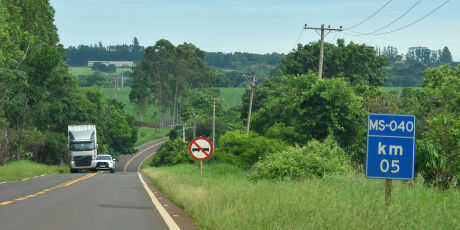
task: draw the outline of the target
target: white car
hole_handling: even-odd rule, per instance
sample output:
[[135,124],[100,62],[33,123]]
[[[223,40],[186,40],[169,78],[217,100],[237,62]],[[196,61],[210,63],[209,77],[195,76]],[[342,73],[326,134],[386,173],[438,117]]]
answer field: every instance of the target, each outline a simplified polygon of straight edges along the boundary
[[100,170],[110,170],[112,174],[113,173],[115,172],[115,163],[116,159],[113,159],[111,155],[98,155],[95,160],[95,171]]

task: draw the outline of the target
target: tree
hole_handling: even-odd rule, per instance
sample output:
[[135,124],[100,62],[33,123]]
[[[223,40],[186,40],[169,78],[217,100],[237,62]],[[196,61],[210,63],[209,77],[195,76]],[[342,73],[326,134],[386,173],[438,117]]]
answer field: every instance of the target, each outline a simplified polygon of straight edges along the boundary
[[452,57],[451,53],[448,48],[449,47],[445,46],[442,51],[441,55],[440,56],[440,62],[443,64],[447,63],[451,63],[452,61]]
[[400,107],[403,113],[411,114],[415,114],[417,118],[417,145],[416,151],[417,171],[423,175],[427,182],[431,183],[436,186],[445,187],[453,186],[459,177],[459,168],[458,155],[460,148],[458,141],[459,139],[459,128],[460,110],[459,106],[460,102],[460,65],[457,66],[455,70],[451,69],[449,63],[435,68],[428,68],[425,72],[426,77],[422,89],[410,89],[406,91]]
[[162,114],[169,110],[172,121],[178,121],[179,117],[179,112],[190,96],[194,94],[194,90],[197,88],[209,87],[214,80],[214,74],[206,65],[204,61],[206,53],[192,44],[185,43],[176,47],[167,40],[162,39],[156,42],[155,46],[148,47],[146,50],[145,59],[135,67],[132,75],[133,77],[132,90],[130,94],[130,100],[138,104],[144,102],[143,100],[160,107]]
[[[103,96],[102,92],[93,89],[85,90],[79,89],[77,79],[69,73],[68,67],[63,61],[64,48],[58,44],[59,40],[54,22],[54,11],[48,0],[3,0],[0,5],[0,37],[2,41],[0,45],[0,97],[0,165],[11,158],[20,159],[24,153],[33,153],[26,156],[40,162],[57,164],[66,162],[68,158],[66,143],[67,139],[67,124],[97,124],[102,130],[101,142],[102,151],[108,150],[132,152],[132,147],[136,137],[131,119],[124,114],[120,106],[112,106]],[[103,133],[110,133],[113,129],[122,132],[116,136],[105,138]],[[104,126],[104,119],[118,118],[109,125]],[[117,129],[121,124],[124,129]],[[114,140],[120,148],[113,144]]]
[[253,127],[257,132],[269,137],[281,139],[290,144],[302,146],[312,139],[323,140],[331,135],[337,139],[338,143],[357,158],[363,159],[363,151],[361,148],[364,143],[364,130],[365,112],[362,108],[361,103],[361,99],[355,95],[353,88],[343,79],[338,78],[330,79],[320,79],[314,74],[306,75],[294,75],[273,77],[263,82],[259,90],[265,94],[265,97],[259,98],[254,98],[254,101],[260,100],[260,105],[253,107]]
[[[324,45],[324,55],[323,74],[324,78],[338,78],[342,77],[353,85],[361,83],[368,84],[374,86],[380,86],[384,84],[385,77],[385,73],[382,67],[386,65],[387,57],[383,55],[376,55],[374,48],[369,46],[356,44],[352,42],[346,45],[344,39],[337,39],[337,45],[326,43]],[[285,75],[305,74],[311,71],[318,72],[319,48],[319,42],[314,42],[303,46],[299,44],[297,49],[285,56],[282,60],[276,74],[280,76]]]

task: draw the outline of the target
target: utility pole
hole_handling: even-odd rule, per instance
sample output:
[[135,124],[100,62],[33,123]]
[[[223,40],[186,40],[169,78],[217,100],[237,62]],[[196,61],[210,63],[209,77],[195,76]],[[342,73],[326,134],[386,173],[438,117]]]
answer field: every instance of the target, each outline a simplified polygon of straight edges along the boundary
[[117,98],[117,83],[116,78],[113,82],[114,88],[114,98]]
[[234,101],[233,106],[237,105],[236,104],[236,99],[237,91],[237,87],[235,87],[234,90]]
[[124,88],[124,72],[122,72],[120,73],[121,77],[121,88]]
[[186,141],[185,138],[185,125],[186,124],[182,123],[182,127],[183,141],[185,142]]
[[213,118],[212,133],[212,144],[215,148],[215,109],[216,101],[219,99],[215,97],[213,99]]
[[255,83],[256,75],[253,75],[252,78],[252,83],[250,87],[251,89],[250,101],[248,115],[248,120],[247,125],[246,134],[249,135],[250,125],[251,116],[253,100],[254,91],[255,87]]
[[193,111],[193,137],[195,140],[196,136],[196,113],[194,109]]
[[342,27],[341,25],[339,29],[330,28],[330,26],[327,27],[329,28],[325,28],[324,24],[321,25],[321,28],[309,27],[308,28],[306,23],[304,26],[304,29],[311,29],[316,31],[319,30],[321,31],[320,50],[319,64],[318,71],[318,75],[321,80],[322,76],[323,61],[324,47],[324,36],[325,38],[324,31],[327,30],[328,32],[328,33],[332,31],[343,31]]
[[[217,101],[220,99],[216,97],[212,97],[214,98],[210,100],[214,101],[213,102],[213,116],[212,133],[212,144],[215,148],[215,111],[216,101]],[[208,100],[207,97],[206,100]]]
[[196,114],[196,110],[194,109],[190,109],[187,111],[190,111],[191,110],[193,114],[192,116],[193,118],[193,139],[197,138],[196,137],[196,119],[197,115]]

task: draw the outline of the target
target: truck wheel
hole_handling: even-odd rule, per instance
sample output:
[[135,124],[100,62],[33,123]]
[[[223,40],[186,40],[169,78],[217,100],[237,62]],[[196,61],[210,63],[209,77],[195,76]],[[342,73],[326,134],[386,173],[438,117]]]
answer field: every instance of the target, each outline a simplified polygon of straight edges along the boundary
[[111,169],[111,173],[114,173],[116,171],[113,169]]
[[78,169],[70,169],[70,172],[73,173],[78,173]]

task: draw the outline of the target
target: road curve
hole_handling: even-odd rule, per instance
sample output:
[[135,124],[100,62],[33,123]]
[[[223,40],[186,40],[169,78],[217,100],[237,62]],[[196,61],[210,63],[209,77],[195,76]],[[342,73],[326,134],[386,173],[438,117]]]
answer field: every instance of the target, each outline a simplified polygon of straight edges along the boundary
[[[74,229],[108,229],[112,230],[139,229],[169,229],[167,225],[145,188],[139,177],[137,170],[143,160],[158,149],[164,139],[159,139],[138,147],[137,155],[127,156],[122,157],[118,163],[115,175],[108,172],[49,175],[34,178],[24,181],[19,181],[0,184],[0,229],[14,230],[19,229],[49,230]],[[121,171],[127,165],[126,172]]]

